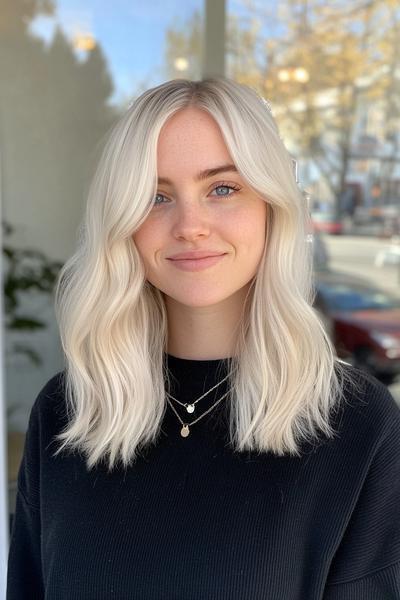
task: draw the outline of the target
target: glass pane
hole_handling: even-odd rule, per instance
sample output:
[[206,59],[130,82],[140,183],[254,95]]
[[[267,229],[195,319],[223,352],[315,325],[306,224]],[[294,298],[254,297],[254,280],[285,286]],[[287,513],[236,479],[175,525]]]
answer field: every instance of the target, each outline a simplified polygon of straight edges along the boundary
[[[349,3],[345,0],[330,2],[305,0],[272,2],[230,0],[227,5],[228,11],[226,63],[228,76],[252,86],[269,101],[288,151],[297,159],[300,185],[309,200],[310,226],[314,232],[316,284],[319,292],[318,302],[326,322],[343,357],[363,368],[373,368],[375,375],[391,385],[392,393],[400,400],[400,285],[400,57],[398,50],[398,35],[400,24],[400,4],[390,0],[368,3]],[[368,290],[376,287],[373,301]]]
[[60,267],[75,249],[79,224],[89,184],[103,138],[111,125],[133,98],[147,88],[175,77],[199,78],[204,8],[202,0],[117,1],[111,4],[95,0],[83,3],[76,0],[40,1],[7,0],[2,3],[0,26],[0,136],[4,242],[6,337],[6,388],[8,423],[9,491],[11,512],[14,507],[16,481],[30,409],[37,394],[48,379],[64,367],[53,310],[53,285]]

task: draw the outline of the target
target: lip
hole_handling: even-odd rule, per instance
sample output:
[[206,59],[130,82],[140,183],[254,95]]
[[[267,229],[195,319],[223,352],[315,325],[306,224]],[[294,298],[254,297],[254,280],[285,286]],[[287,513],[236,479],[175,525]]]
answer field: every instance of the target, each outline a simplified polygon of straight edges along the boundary
[[170,259],[172,265],[181,270],[186,271],[199,271],[205,269],[214,265],[224,258],[225,254],[209,255],[201,258],[183,259]]
[[204,250],[202,251],[193,251],[182,253],[176,254],[167,258],[170,260],[191,260],[200,259],[217,256],[222,256],[224,253],[219,252],[211,250]]

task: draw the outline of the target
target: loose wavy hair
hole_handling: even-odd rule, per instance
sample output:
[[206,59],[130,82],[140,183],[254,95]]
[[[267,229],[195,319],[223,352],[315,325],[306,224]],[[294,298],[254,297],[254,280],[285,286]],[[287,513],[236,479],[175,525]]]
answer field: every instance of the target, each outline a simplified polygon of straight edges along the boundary
[[230,440],[233,451],[269,451],[278,455],[299,455],[302,442],[336,435],[331,423],[331,413],[343,397],[344,381],[350,378],[349,371],[337,357],[317,312],[313,308],[314,290],[311,246],[307,241],[309,226],[308,208],[294,177],[291,157],[281,139],[269,106],[253,89],[225,78],[211,78],[200,81],[173,80],[148,90],[136,100],[110,131],[90,187],[85,216],[81,226],[77,250],[61,270],[56,288],[56,312],[65,359],[65,388],[69,425],[56,437],[60,443],[55,455],[65,448],[82,451],[89,469],[104,460],[110,470],[119,463],[126,467],[134,462],[142,449],[157,440],[166,407],[165,386],[169,382],[163,357],[167,347],[167,317],[162,293],[146,280],[143,262],[132,237],[151,211],[157,181],[157,143],[161,128],[174,113],[191,106],[207,111],[219,126],[230,154],[241,176],[267,202],[266,243],[257,274],[252,282],[238,330],[236,352],[228,361],[229,382]]

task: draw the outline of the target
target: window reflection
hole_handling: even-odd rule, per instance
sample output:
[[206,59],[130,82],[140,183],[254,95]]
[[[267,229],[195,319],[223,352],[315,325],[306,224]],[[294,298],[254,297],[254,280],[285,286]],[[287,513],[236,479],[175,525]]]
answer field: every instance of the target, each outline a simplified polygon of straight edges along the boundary
[[[203,0],[142,2],[118,0],[113,5],[95,0],[89,4],[76,1],[28,2],[21,0],[8,0],[2,3],[0,27],[0,109],[1,181],[5,235],[3,257],[6,280],[6,388],[8,427],[9,506],[12,513],[15,499],[16,478],[31,406],[43,383],[64,367],[53,309],[52,289],[55,277],[62,263],[75,249],[82,213],[94,167],[97,162],[103,139],[112,124],[132,99],[146,88],[173,77],[199,77],[202,48]],[[192,34],[186,36],[188,24]]]

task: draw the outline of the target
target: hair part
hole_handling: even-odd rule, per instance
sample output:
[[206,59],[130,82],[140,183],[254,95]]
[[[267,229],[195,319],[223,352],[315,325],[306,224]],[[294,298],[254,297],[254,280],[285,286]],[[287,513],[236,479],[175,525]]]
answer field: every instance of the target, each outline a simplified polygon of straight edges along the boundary
[[309,226],[308,208],[295,180],[291,158],[282,141],[270,110],[254,90],[225,78],[211,78],[200,81],[174,80],[148,90],[138,98],[111,130],[92,181],[77,250],[62,268],[57,282],[55,307],[65,359],[65,389],[69,424],[56,438],[60,443],[55,455],[65,449],[78,450],[84,454],[88,469],[105,460],[110,471],[119,463],[126,467],[133,463],[144,447],[156,442],[166,408],[165,387],[170,381],[162,358],[167,346],[168,326],[163,294],[146,280],[143,264],[132,237],[149,214],[156,189],[157,173],[157,142],[162,127],[174,113],[191,105],[207,111],[218,124],[232,158],[241,175],[268,204],[267,234],[263,257],[243,310],[234,356],[228,361],[230,389],[230,439],[233,450],[299,455],[302,442],[335,435],[330,417],[342,398],[345,380],[351,380],[348,370],[337,357],[317,312],[312,307],[314,295],[311,252],[307,237]]

